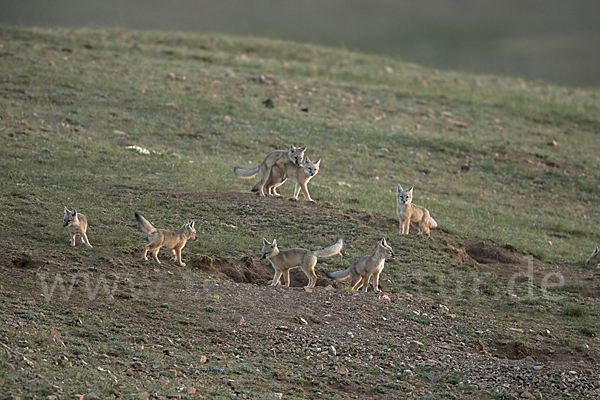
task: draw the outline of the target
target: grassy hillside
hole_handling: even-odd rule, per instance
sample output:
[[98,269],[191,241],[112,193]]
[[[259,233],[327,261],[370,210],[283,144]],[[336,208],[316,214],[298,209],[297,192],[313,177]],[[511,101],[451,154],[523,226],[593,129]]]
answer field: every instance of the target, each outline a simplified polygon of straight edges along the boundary
[[[381,354],[406,347],[406,333],[400,335],[396,324],[413,326],[409,338],[427,346],[449,334],[460,358],[469,353],[549,357],[560,354],[560,362],[597,360],[598,270],[583,263],[600,240],[597,206],[600,196],[600,91],[586,91],[509,78],[436,71],[398,61],[331,49],[265,39],[126,31],[0,28],[0,233],[0,292],[8,354],[1,362],[6,369],[23,362],[21,352],[47,341],[47,332],[37,340],[24,329],[62,330],[70,358],[81,354],[115,368],[131,358],[144,363],[147,373],[153,362],[175,362],[168,353],[144,343],[178,346],[177,338],[196,351],[219,356],[249,357],[237,371],[251,398],[283,390],[271,387],[272,372],[254,374],[257,360],[273,369],[294,370],[299,363],[309,372],[290,380],[292,398],[341,397],[367,381],[363,395],[380,396],[424,389],[431,383],[440,394],[448,384],[463,390],[457,373],[428,381],[429,367],[421,366],[415,380],[392,385],[380,376],[382,368],[402,375],[405,368]],[[375,297],[357,298],[344,292],[318,292],[310,305],[303,291],[277,292],[264,288],[271,268],[258,262],[263,236],[277,241],[282,248],[296,246],[314,249],[331,245],[338,235],[345,238],[344,258],[319,260],[319,284],[327,284],[323,271],[349,267],[384,235],[400,257],[383,271],[382,287],[393,296],[389,304]],[[317,325],[311,335],[329,335],[339,348],[367,357],[362,344],[348,342],[349,324],[364,321],[380,354],[340,374],[338,361],[325,363],[340,389],[325,389],[309,376],[321,365],[312,358],[276,358],[267,330],[270,323],[297,324],[310,313]],[[321,160],[321,170],[308,187],[317,204],[258,198],[248,192],[256,181],[237,178],[232,167],[256,167],[268,152],[291,145],[308,145],[307,156]],[[197,220],[200,241],[188,244],[182,253],[188,269],[175,267],[162,252],[163,266],[139,260],[145,237],[132,216],[138,210],[158,228],[178,228],[186,218]],[[397,185],[415,186],[414,201],[428,208],[441,228],[431,239],[397,235],[395,192]],[[91,225],[87,233],[94,249],[68,246],[68,235],[61,223],[64,206],[86,213]],[[53,303],[40,287],[40,276],[62,276],[79,295],[76,303]],[[89,276],[99,276],[118,288],[106,303],[85,296]],[[200,371],[208,398],[228,398],[227,381],[208,379],[213,367]],[[148,386],[124,370],[119,390],[137,394],[147,387],[159,391],[158,379]],[[456,314],[426,328],[431,307],[442,302]],[[252,334],[230,324],[236,309],[249,317]],[[183,381],[198,365],[194,351],[186,352],[175,364],[188,366]],[[326,327],[322,319],[332,301],[344,317]],[[260,284],[222,289],[212,284],[226,275],[234,281]],[[566,279],[548,298],[543,278],[550,275]],[[107,391],[107,381],[89,375],[88,390]],[[30,379],[11,372],[0,376],[2,385]],[[545,336],[537,333],[562,325],[564,332]],[[285,183],[278,191],[291,198],[293,183]],[[521,275],[531,265],[533,286]],[[305,277],[297,272],[293,286],[304,285]],[[36,373],[64,376],[51,368]],[[374,326],[389,334],[383,340]],[[156,284],[147,296],[136,296]],[[49,393],[42,384],[36,394]],[[310,336],[302,342],[312,349]]]
[[[4,136],[1,183],[3,208],[25,207],[23,214],[7,213],[4,224],[8,230],[22,232],[30,226],[27,209],[34,202],[40,231],[53,230],[49,222],[60,217],[63,204],[81,208],[97,220],[102,212],[109,226],[118,218],[129,219],[130,210],[114,199],[121,187],[159,187],[165,190],[249,190],[252,184],[231,174],[232,166],[256,165],[269,150],[307,143],[309,157],[323,160],[321,172],[311,189],[318,200],[395,218],[394,192],[397,184],[415,185],[415,202],[428,207],[444,231],[506,243],[547,260],[581,261],[599,241],[598,215],[593,212],[599,197],[599,93],[491,76],[476,76],[430,70],[392,60],[316,47],[258,39],[117,31],[22,30],[2,28],[2,120]],[[120,136],[154,153],[142,156],[116,145]],[[5,237],[1,246],[9,251],[22,248]],[[266,108],[261,102],[271,98],[276,108]],[[264,74],[273,74],[274,80],[259,80]]]

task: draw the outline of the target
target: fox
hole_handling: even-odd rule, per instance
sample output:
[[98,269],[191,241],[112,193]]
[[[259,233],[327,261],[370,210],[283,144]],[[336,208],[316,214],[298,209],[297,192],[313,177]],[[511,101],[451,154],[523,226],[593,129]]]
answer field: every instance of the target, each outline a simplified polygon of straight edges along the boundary
[[76,242],[76,238],[79,234],[81,242],[89,248],[93,248],[94,247],[90,244],[86,233],[88,225],[87,219],[85,215],[81,213],[78,213],[74,208],[72,211],[64,207],[63,227],[67,228],[71,235],[69,242],[71,246],[75,246]]
[[391,247],[387,243],[384,237],[378,244],[373,254],[364,256],[360,258],[351,265],[347,269],[339,271],[326,273],[328,278],[336,280],[343,279],[351,276],[351,291],[357,291],[362,288],[364,292],[367,292],[370,277],[373,276],[373,287],[375,292],[381,292],[378,285],[379,281],[379,276],[384,267],[385,260],[388,258],[394,258],[396,255]]
[[150,243],[144,246],[143,255],[143,260],[148,260],[147,255],[147,251],[152,251],[153,258],[157,263],[161,263],[157,256],[161,246],[169,250],[173,256],[172,260],[178,263],[182,268],[187,265],[182,261],[181,252],[183,248],[188,240],[197,241],[195,226],[195,221],[188,221],[175,232],[164,229],[156,229],[152,224],[136,211],[135,216],[143,232],[147,233]]
[[424,207],[412,203],[412,197],[414,186],[407,190],[403,190],[400,184],[398,184],[396,197],[397,199],[397,213],[399,220],[399,234],[408,234],[410,225],[418,229],[418,236],[423,232],[428,236],[430,236],[430,229],[437,227],[437,223],[430,215],[429,211]]
[[[297,201],[301,189],[305,198],[308,202],[314,202],[309,193],[307,187],[308,182],[318,173],[321,160],[313,163],[307,156],[304,160],[302,168],[292,163],[285,163],[285,169],[283,170],[277,165],[273,166],[270,179],[265,185],[268,196],[282,197],[276,192],[276,188],[283,184],[288,178],[295,182],[294,196],[289,200]],[[258,191],[259,183],[256,184],[252,190],[254,192]]]
[[587,263],[589,264],[598,265],[600,264],[600,252],[598,246],[596,246],[592,254],[588,259]]
[[275,270],[274,279],[268,282],[268,286],[277,286],[280,282],[282,274],[287,288],[290,284],[289,269],[299,266],[303,271],[309,280],[306,287],[311,288],[315,286],[317,279],[314,269],[317,262],[317,257],[328,257],[340,254],[343,244],[343,239],[339,236],[335,243],[331,246],[315,251],[299,248],[293,248],[279,251],[275,238],[271,244],[263,237],[263,246],[260,260],[268,259]]
[[292,163],[298,167],[302,167],[302,161],[304,157],[304,153],[307,146],[296,147],[292,144],[288,150],[276,150],[269,153],[258,167],[251,169],[242,169],[238,167],[234,167],[234,173],[238,176],[246,179],[254,177],[257,173],[261,177],[258,186],[258,191],[261,197],[265,197],[264,189],[271,176],[273,167],[276,165],[283,171],[285,170],[285,164]]

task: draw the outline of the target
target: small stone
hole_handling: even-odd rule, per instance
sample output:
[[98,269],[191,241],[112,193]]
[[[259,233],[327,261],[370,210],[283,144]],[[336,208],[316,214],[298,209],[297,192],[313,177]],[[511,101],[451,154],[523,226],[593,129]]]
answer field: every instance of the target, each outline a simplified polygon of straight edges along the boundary
[[45,399],[48,400],[58,400],[58,397],[54,395],[49,395],[48,397],[47,395]]
[[111,392],[116,398],[123,399],[123,397],[124,397],[122,393],[121,393],[117,390],[116,389],[112,389],[112,392]]
[[227,115],[223,117],[223,121],[226,123],[231,123],[232,121],[232,120],[231,116]]
[[325,287],[325,291],[335,291],[335,288],[331,285],[329,285]]
[[101,397],[94,393],[88,393],[83,396],[83,400],[100,400],[101,398]]
[[299,320],[302,325],[308,325],[308,324],[307,320],[301,317],[300,316]]
[[201,355],[198,361],[203,364],[203,363],[207,363],[208,361],[208,359],[206,355]]
[[522,398],[532,398],[534,397],[531,393],[526,390],[522,392],[521,395]]
[[410,353],[414,353],[418,352],[418,347],[420,345],[416,342],[414,341],[410,343],[408,351]]
[[129,146],[133,146],[134,144],[135,143],[125,138],[120,137],[122,138],[117,138],[116,142],[118,146],[124,147]]
[[271,393],[270,396],[270,398],[281,399],[283,398],[283,393]]
[[170,383],[169,379],[164,376],[161,376],[159,379],[159,383],[164,386],[165,386]]
[[314,292],[313,291],[313,290],[312,288],[304,287],[305,292],[310,293]]
[[167,394],[167,398],[174,399],[182,399],[181,394],[174,392],[175,393],[171,393]]
[[235,322],[239,324],[244,324],[245,322],[245,321],[244,317],[240,315],[241,316],[236,316],[234,319]]
[[335,347],[332,344],[329,348],[329,352],[332,356],[336,356],[337,354]]
[[192,387],[188,388],[187,387],[186,392],[189,394],[194,394],[198,391],[197,390],[196,388],[190,388]]
[[275,328],[278,330],[287,331],[289,331],[289,327],[285,326],[279,326]]

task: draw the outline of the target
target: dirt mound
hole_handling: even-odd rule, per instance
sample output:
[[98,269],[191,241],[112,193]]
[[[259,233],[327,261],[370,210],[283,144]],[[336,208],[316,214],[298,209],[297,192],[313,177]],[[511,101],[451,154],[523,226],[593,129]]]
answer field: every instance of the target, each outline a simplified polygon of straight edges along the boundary
[[492,244],[481,241],[476,241],[466,245],[466,251],[468,255],[479,263],[488,264],[512,264],[514,265],[523,263],[523,257],[510,250],[505,249]]

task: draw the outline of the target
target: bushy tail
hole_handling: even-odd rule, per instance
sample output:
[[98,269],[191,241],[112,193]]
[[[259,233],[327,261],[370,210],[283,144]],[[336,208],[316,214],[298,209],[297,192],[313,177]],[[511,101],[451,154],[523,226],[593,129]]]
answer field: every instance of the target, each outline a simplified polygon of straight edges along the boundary
[[332,272],[326,272],[326,276],[331,279],[335,279],[335,280],[347,278],[350,274],[350,268],[344,270]]
[[429,227],[432,229],[439,227],[438,226],[437,222],[432,218],[430,216],[429,223]]
[[253,177],[259,172],[259,167],[258,167],[251,169],[242,169],[238,167],[234,167],[234,173],[238,176],[245,179]]
[[157,229],[151,225],[152,224],[148,221],[136,211],[135,213],[135,217],[143,231],[148,234],[155,232]]
[[338,237],[336,243],[333,245],[319,250],[313,251],[313,254],[318,257],[328,257],[339,254],[343,246],[343,239],[340,237]]

